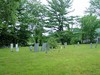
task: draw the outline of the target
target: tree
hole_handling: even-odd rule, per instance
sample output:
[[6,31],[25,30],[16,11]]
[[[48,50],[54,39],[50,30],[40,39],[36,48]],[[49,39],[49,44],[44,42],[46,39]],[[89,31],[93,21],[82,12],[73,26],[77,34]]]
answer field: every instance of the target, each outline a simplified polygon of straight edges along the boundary
[[50,48],[57,48],[57,42],[55,38],[54,37],[50,37],[49,39],[48,37],[48,43]]
[[48,19],[49,24],[48,22],[49,26],[47,26],[53,28],[53,27],[57,29],[59,31],[63,31],[63,27],[67,27],[68,29],[69,25],[69,22],[68,24],[69,19],[68,18],[70,17],[67,16],[70,11],[69,8],[70,10],[71,6],[72,0],[48,0],[48,5],[49,3],[48,8],[48,17],[47,15]]
[[73,28],[72,34],[73,32],[70,43],[73,44],[77,44],[79,41],[81,44],[82,37],[82,33],[80,28]]
[[100,0],[90,0],[90,7],[89,7],[87,12],[94,14],[100,17]]
[[59,44],[60,41],[63,46],[66,41],[69,45],[73,34],[71,31],[66,30],[66,31],[57,32],[51,33],[49,37],[53,37],[56,38],[56,39]]
[[16,22],[20,25],[16,26],[16,30],[18,39],[18,43],[21,45],[27,45],[28,40],[31,34],[29,27],[30,22],[29,24],[30,17],[28,15],[27,8],[26,10],[27,6],[27,0],[20,0],[19,4],[19,8],[17,10],[18,17],[17,15],[18,19],[18,22]]
[[[51,28],[57,31],[58,36],[59,34],[60,39],[59,39],[63,45],[64,43],[64,37],[63,39],[61,34],[64,30],[65,27],[66,29],[70,30],[70,24],[72,24],[72,22],[70,21],[72,21],[74,17],[72,15],[71,17],[67,15],[71,12],[70,8],[71,9],[72,0],[48,0],[48,4],[47,11],[48,11],[47,18],[47,27]],[[64,34],[63,36],[65,36]]]
[[95,30],[100,27],[100,22],[97,18],[96,16],[88,15],[83,17],[82,17],[80,22],[81,22],[82,36],[83,41],[84,40],[89,39],[91,43],[92,41],[93,43],[94,38],[96,37],[95,34]]
[[[0,0],[0,8],[1,6],[0,11],[0,46],[6,45],[7,46],[14,40],[12,39],[16,39],[17,38],[10,33],[14,32],[15,25],[17,20],[17,16],[16,12],[17,14],[17,9],[19,5],[19,1],[13,0]],[[12,40],[9,40],[10,39]]]
[[44,24],[45,18],[45,14],[46,12],[45,5],[42,5],[40,1],[30,1],[32,2],[28,2],[27,9],[30,20],[29,21],[31,28],[31,32],[33,33],[33,37],[34,37],[36,43],[40,43],[41,45],[42,41],[42,35],[43,37],[42,33],[44,32],[43,26],[44,28],[45,22]]

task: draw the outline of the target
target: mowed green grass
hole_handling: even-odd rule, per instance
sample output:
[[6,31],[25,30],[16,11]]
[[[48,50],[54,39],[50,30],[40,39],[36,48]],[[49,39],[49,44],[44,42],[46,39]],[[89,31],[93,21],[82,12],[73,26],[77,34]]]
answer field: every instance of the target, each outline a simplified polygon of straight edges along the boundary
[[6,48],[7,49],[0,49],[0,75],[100,75],[100,46],[99,44],[97,48],[92,48],[91,50],[89,45],[82,45],[74,47],[73,45],[69,45],[65,48],[61,49],[60,48],[52,50],[49,51],[47,55],[45,52],[30,52],[28,47],[21,47],[19,52],[13,51],[15,52],[10,52],[10,49]]

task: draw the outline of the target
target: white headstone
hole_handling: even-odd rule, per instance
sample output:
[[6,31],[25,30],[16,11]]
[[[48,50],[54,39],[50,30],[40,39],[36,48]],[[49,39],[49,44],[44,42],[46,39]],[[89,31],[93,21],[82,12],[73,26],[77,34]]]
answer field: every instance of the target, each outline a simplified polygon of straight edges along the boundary
[[10,44],[11,51],[13,51],[13,43]]
[[16,44],[16,52],[19,52],[18,44]]

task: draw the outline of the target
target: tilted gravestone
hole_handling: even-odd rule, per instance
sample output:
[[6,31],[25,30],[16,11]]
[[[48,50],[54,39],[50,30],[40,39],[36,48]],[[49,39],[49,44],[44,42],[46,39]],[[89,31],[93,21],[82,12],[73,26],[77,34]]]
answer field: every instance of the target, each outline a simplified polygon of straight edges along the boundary
[[19,52],[19,48],[17,43],[16,46],[16,52]]
[[47,43],[43,43],[42,46],[41,51],[46,51],[47,49]]
[[32,45],[29,47],[30,51],[32,51]]
[[13,43],[10,44],[11,52],[13,52]]
[[39,43],[35,43],[34,48],[34,52],[38,52],[39,50]]

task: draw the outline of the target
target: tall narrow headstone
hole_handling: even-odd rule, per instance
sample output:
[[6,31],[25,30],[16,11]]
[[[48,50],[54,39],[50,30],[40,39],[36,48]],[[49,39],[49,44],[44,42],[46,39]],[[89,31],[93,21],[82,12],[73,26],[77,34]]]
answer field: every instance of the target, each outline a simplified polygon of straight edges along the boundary
[[11,52],[13,52],[13,43],[10,44]]
[[31,44],[29,48],[30,50],[31,52],[32,50],[32,46]]
[[16,52],[19,52],[19,48],[17,43],[16,46]]
[[92,48],[92,43],[90,43],[90,48]]
[[47,43],[43,43],[42,46],[41,51],[46,51],[47,47]]
[[34,52],[38,52],[39,50],[39,43],[35,43],[34,48]]
[[97,48],[98,42],[98,38],[95,45],[95,48]]
[[64,43],[64,48],[66,48],[67,44],[67,42]]
[[77,45],[79,46],[80,43],[78,41]]
[[46,53],[47,55],[50,48],[49,44],[47,42],[46,45]]

